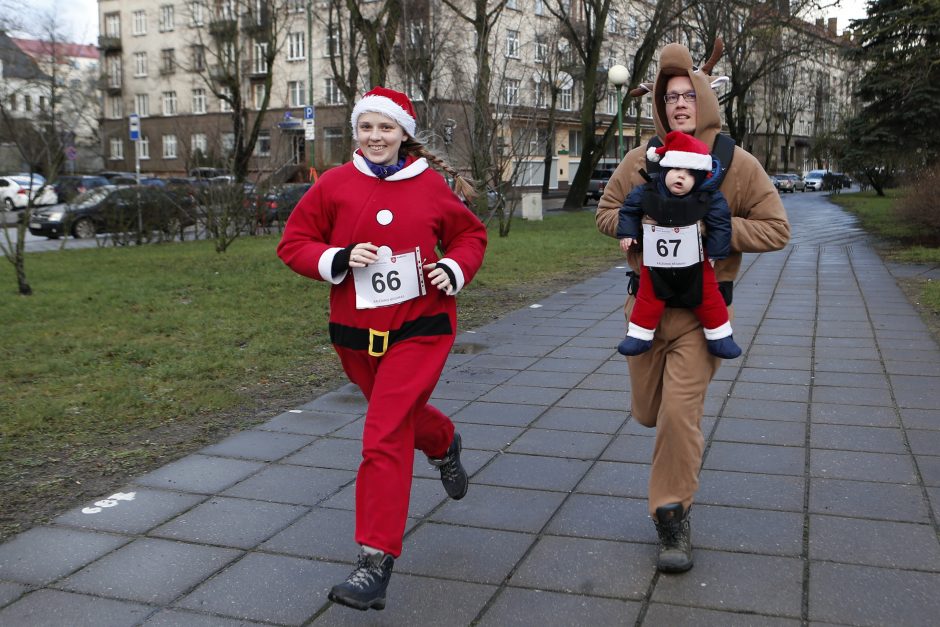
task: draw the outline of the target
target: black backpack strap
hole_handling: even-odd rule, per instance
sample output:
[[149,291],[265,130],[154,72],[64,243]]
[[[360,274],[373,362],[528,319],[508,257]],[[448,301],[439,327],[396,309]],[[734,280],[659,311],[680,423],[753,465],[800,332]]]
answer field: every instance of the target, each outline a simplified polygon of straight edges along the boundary
[[[729,168],[732,162],[734,154],[735,142],[730,136],[719,133],[717,136],[711,151],[712,156],[717,159],[721,165],[721,170],[715,188],[720,187],[724,176]],[[661,172],[661,168],[658,162],[651,162],[647,156],[646,161],[646,170],[651,177],[659,176]],[[658,136],[654,135],[647,143],[647,155],[650,148],[662,147],[662,142]]]

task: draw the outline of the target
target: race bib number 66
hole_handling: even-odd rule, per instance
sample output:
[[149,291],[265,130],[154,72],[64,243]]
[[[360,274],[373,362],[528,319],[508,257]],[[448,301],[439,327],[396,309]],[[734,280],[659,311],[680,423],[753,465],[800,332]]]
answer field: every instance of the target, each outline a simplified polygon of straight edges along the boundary
[[644,235],[643,244],[643,264],[648,267],[677,268],[691,266],[704,260],[700,231],[697,223],[692,225],[680,227],[675,227],[647,224],[643,224]]
[[393,253],[386,247],[381,247],[378,252],[379,260],[365,267],[353,269],[357,309],[368,309],[398,304],[425,294],[425,287],[419,247],[405,251]]

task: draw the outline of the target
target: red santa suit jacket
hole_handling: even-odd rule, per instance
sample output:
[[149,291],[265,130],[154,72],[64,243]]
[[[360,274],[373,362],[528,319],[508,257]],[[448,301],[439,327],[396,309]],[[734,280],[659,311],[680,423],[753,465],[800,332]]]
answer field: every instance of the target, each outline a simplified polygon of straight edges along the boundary
[[[287,222],[276,253],[294,271],[307,277],[332,283],[330,302],[331,337],[335,326],[382,331],[395,331],[416,320],[440,319],[444,313],[450,323],[450,334],[456,333],[456,305],[452,296],[470,282],[482,264],[487,238],[485,226],[455,195],[441,175],[429,168],[426,159],[409,157],[403,169],[384,179],[376,178],[358,151],[351,162],[327,171],[298,203]],[[335,255],[347,246],[364,242],[390,247],[393,253],[418,247],[425,263],[445,263],[457,280],[447,294],[427,283],[426,294],[399,304],[368,309],[357,309],[354,280],[350,270],[332,277],[331,266]],[[444,257],[438,257],[438,248],[444,251]]]

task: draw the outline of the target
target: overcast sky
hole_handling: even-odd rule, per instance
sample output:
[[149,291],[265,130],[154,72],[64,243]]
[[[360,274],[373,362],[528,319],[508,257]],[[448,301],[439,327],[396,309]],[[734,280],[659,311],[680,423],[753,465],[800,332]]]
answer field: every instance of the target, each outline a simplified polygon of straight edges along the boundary
[[[81,43],[96,43],[98,33],[97,6],[97,0],[31,0],[28,4],[33,12],[41,14],[54,11],[61,20],[64,33],[75,41]],[[841,0],[841,7],[825,10],[825,17],[838,17],[838,26],[840,32],[849,25],[851,19],[858,19],[865,16],[866,0]],[[154,2],[155,8],[159,2]]]

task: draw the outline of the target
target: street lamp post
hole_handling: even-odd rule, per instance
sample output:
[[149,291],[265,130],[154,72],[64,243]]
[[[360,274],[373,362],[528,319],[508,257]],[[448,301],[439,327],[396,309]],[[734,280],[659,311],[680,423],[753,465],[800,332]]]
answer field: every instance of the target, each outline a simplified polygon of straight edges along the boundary
[[620,63],[609,68],[608,73],[608,80],[616,87],[617,93],[617,108],[618,130],[618,160],[622,160],[624,156],[623,147],[623,132],[622,109],[622,88],[629,80],[629,70]]

